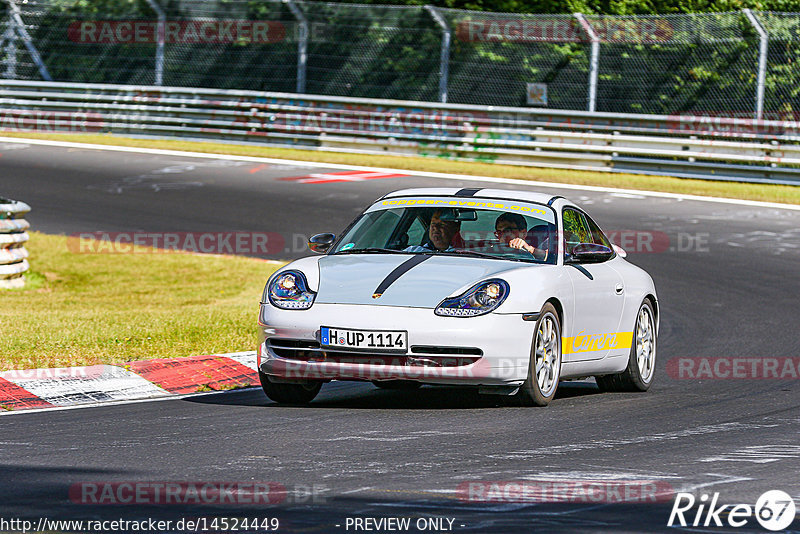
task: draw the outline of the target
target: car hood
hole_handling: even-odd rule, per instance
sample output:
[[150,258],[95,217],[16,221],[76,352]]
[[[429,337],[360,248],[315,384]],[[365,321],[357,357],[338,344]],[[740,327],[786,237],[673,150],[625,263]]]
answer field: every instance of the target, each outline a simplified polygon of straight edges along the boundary
[[315,303],[358,304],[434,308],[446,297],[477,282],[520,267],[520,263],[500,260],[439,255],[427,256],[425,260],[412,267],[387,288],[379,298],[373,298],[377,288],[393,270],[414,256],[410,254],[397,254],[375,255],[360,254],[356,255],[337,255],[327,256],[319,260],[319,288]]

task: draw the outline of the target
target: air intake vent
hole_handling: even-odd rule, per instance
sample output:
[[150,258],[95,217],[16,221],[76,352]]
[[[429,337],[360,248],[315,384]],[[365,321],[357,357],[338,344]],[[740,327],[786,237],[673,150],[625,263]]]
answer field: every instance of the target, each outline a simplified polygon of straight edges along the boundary
[[415,345],[411,347],[411,352],[415,354],[424,354],[450,356],[463,355],[467,355],[482,356],[484,352],[480,349],[475,347],[445,347],[433,346]]
[[269,338],[267,342],[269,349],[276,355],[281,358],[310,362],[354,363],[364,365],[446,367],[458,367],[470,365],[479,360],[483,353],[481,349],[470,347],[453,347],[411,346],[411,352],[416,355],[425,355],[425,357],[417,356],[408,356],[401,354],[387,354],[326,349],[321,347],[318,341],[278,338]]

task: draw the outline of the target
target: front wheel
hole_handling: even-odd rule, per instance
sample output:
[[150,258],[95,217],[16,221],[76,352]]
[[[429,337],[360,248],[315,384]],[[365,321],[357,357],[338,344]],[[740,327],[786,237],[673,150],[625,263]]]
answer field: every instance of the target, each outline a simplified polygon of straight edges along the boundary
[[271,400],[280,404],[303,405],[310,403],[317,395],[321,388],[322,382],[318,381],[311,381],[303,383],[277,383],[270,380],[269,376],[259,370],[259,376],[262,387],[267,397]]
[[547,303],[542,309],[536,325],[529,366],[528,377],[514,397],[516,403],[525,406],[546,406],[554,397],[558,386],[562,359],[562,353],[560,323],[557,312],[552,304]]
[[627,367],[623,372],[616,374],[596,377],[597,384],[601,391],[612,392],[620,392],[624,391],[635,392],[643,392],[649,389],[654,375],[656,352],[656,336],[655,317],[650,299],[645,299],[639,309],[634,330],[633,341],[629,356],[629,361]]

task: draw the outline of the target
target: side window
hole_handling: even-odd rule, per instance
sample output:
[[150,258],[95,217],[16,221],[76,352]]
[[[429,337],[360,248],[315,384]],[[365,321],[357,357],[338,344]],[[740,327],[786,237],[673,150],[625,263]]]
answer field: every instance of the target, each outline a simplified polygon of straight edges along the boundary
[[407,231],[408,239],[408,245],[420,245],[424,242],[424,238],[426,234],[426,229],[423,223],[419,217],[415,217]]
[[[358,248],[377,247],[381,247],[385,246],[386,236],[397,223],[399,216],[398,210],[387,210],[373,212],[368,214],[360,220],[354,228],[350,231],[348,239],[350,243],[354,243]],[[341,246],[347,244],[343,242]]]
[[592,242],[591,232],[582,214],[575,210],[567,208],[563,212],[562,216],[563,220],[565,248],[565,254],[571,255],[573,249],[577,244],[584,243],[588,243]]
[[583,215],[588,224],[592,237],[592,243],[603,245],[609,248],[613,248],[612,247],[608,239],[599,227],[588,215]]

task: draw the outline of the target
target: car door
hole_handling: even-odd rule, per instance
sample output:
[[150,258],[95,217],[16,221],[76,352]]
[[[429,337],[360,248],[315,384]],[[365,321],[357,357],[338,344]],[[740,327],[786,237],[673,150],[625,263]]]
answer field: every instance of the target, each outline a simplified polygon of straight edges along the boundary
[[600,359],[608,355],[611,349],[618,347],[626,342],[624,333],[620,334],[618,330],[624,302],[624,289],[622,276],[612,267],[613,259],[600,263],[567,263],[574,246],[580,243],[595,243],[610,247],[610,243],[596,224],[583,212],[570,206],[562,209],[562,217],[564,244],[565,268],[571,281],[574,295],[573,302],[572,321],[568,321],[564,328],[563,355],[565,361],[580,361]]

